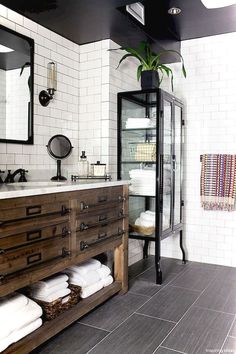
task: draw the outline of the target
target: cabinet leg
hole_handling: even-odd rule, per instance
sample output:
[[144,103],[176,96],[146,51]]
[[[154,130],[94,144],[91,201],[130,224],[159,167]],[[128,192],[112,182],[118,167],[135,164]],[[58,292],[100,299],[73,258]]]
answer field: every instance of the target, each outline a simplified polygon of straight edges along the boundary
[[180,246],[182,253],[182,263],[185,264],[186,264],[186,259],[185,250],[183,246],[183,232],[181,229],[180,234]]
[[123,241],[121,245],[115,248],[114,253],[114,276],[115,280],[120,281],[121,281],[122,285],[121,293],[126,293],[128,290],[128,239],[127,235],[123,235]]
[[149,240],[145,240],[144,242],[143,251],[143,259],[148,258],[148,252]]
[[161,285],[162,283],[162,273],[160,263],[160,258],[158,261],[157,259],[155,263],[156,273],[156,284],[157,284]]

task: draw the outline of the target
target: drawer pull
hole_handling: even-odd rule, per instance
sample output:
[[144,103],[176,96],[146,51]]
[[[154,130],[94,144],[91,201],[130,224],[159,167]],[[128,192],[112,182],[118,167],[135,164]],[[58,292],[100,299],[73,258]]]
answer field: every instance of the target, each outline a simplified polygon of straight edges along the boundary
[[62,230],[62,236],[63,238],[71,234],[71,232],[67,227],[63,227]]
[[124,230],[120,229],[117,230],[119,231],[115,234],[109,236],[108,237],[106,233],[100,234],[98,235],[98,239],[96,241],[92,242],[89,244],[85,241],[81,241],[80,244],[80,250],[83,251],[86,249],[88,249],[90,247],[100,243],[102,240],[106,239],[115,238],[115,237],[123,235],[125,232]]
[[107,215],[100,215],[98,218],[99,223],[101,221],[107,220]]
[[26,215],[29,216],[34,215],[41,214],[41,205],[35,205],[37,206],[32,206],[26,207]]
[[65,248],[62,248],[62,256],[63,258],[67,257],[71,255],[71,252]]
[[118,217],[123,217],[124,216],[124,212],[123,209],[121,210],[120,211],[118,215]]
[[99,196],[98,199],[99,204],[100,203],[108,201],[107,200],[107,196]]
[[61,215],[63,216],[69,214],[71,211],[71,209],[66,207],[65,205],[62,205],[61,210]]
[[89,208],[89,205],[88,205],[83,202],[81,202],[80,205],[81,212],[82,211]]
[[5,252],[5,250],[4,249],[0,249],[0,255],[4,254]]
[[89,225],[84,223],[81,223],[80,226],[80,231],[83,231],[88,229],[89,227]]
[[98,235],[98,239],[104,238],[107,237],[107,233],[103,232],[105,233],[99,233]]
[[118,201],[121,202],[125,201],[126,199],[126,198],[120,195],[118,197]]
[[80,244],[80,250],[82,251],[88,248],[89,246],[85,241],[81,241]]
[[26,237],[27,241],[31,241],[40,239],[42,236],[42,231],[40,230],[35,231],[27,232],[27,236]]
[[4,275],[0,275],[0,283],[3,283],[5,280],[5,276]]
[[27,263],[28,265],[41,261],[42,257],[41,253],[38,253],[31,255],[27,257]]

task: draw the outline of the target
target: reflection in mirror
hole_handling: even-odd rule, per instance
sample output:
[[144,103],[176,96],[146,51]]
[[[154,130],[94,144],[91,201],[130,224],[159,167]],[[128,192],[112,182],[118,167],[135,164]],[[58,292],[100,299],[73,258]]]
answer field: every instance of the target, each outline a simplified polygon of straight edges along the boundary
[[33,63],[34,41],[31,39],[8,29],[0,25],[0,142],[33,144]]
[[57,175],[51,178],[52,181],[65,181],[66,177],[62,176],[61,173],[61,160],[66,158],[71,154],[73,147],[70,140],[65,136],[60,134],[52,137],[49,141],[47,147],[48,152],[53,158],[57,160]]

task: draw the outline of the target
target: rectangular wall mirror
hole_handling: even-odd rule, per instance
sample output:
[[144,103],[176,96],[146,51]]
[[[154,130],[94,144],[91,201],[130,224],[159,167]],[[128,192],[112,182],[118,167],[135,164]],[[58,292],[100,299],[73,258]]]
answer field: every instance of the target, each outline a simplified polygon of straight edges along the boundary
[[0,27],[0,142],[27,144],[33,144],[33,84],[34,54],[34,42],[32,39],[1,26]]

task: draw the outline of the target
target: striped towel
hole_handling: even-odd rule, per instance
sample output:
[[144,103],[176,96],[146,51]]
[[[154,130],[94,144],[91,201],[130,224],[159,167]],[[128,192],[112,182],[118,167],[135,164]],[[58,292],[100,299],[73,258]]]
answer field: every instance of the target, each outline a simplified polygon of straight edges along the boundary
[[206,210],[225,210],[230,211],[234,210],[235,205],[236,185],[236,155],[210,154],[202,155],[201,184],[200,190],[201,198],[201,203],[202,207]]

